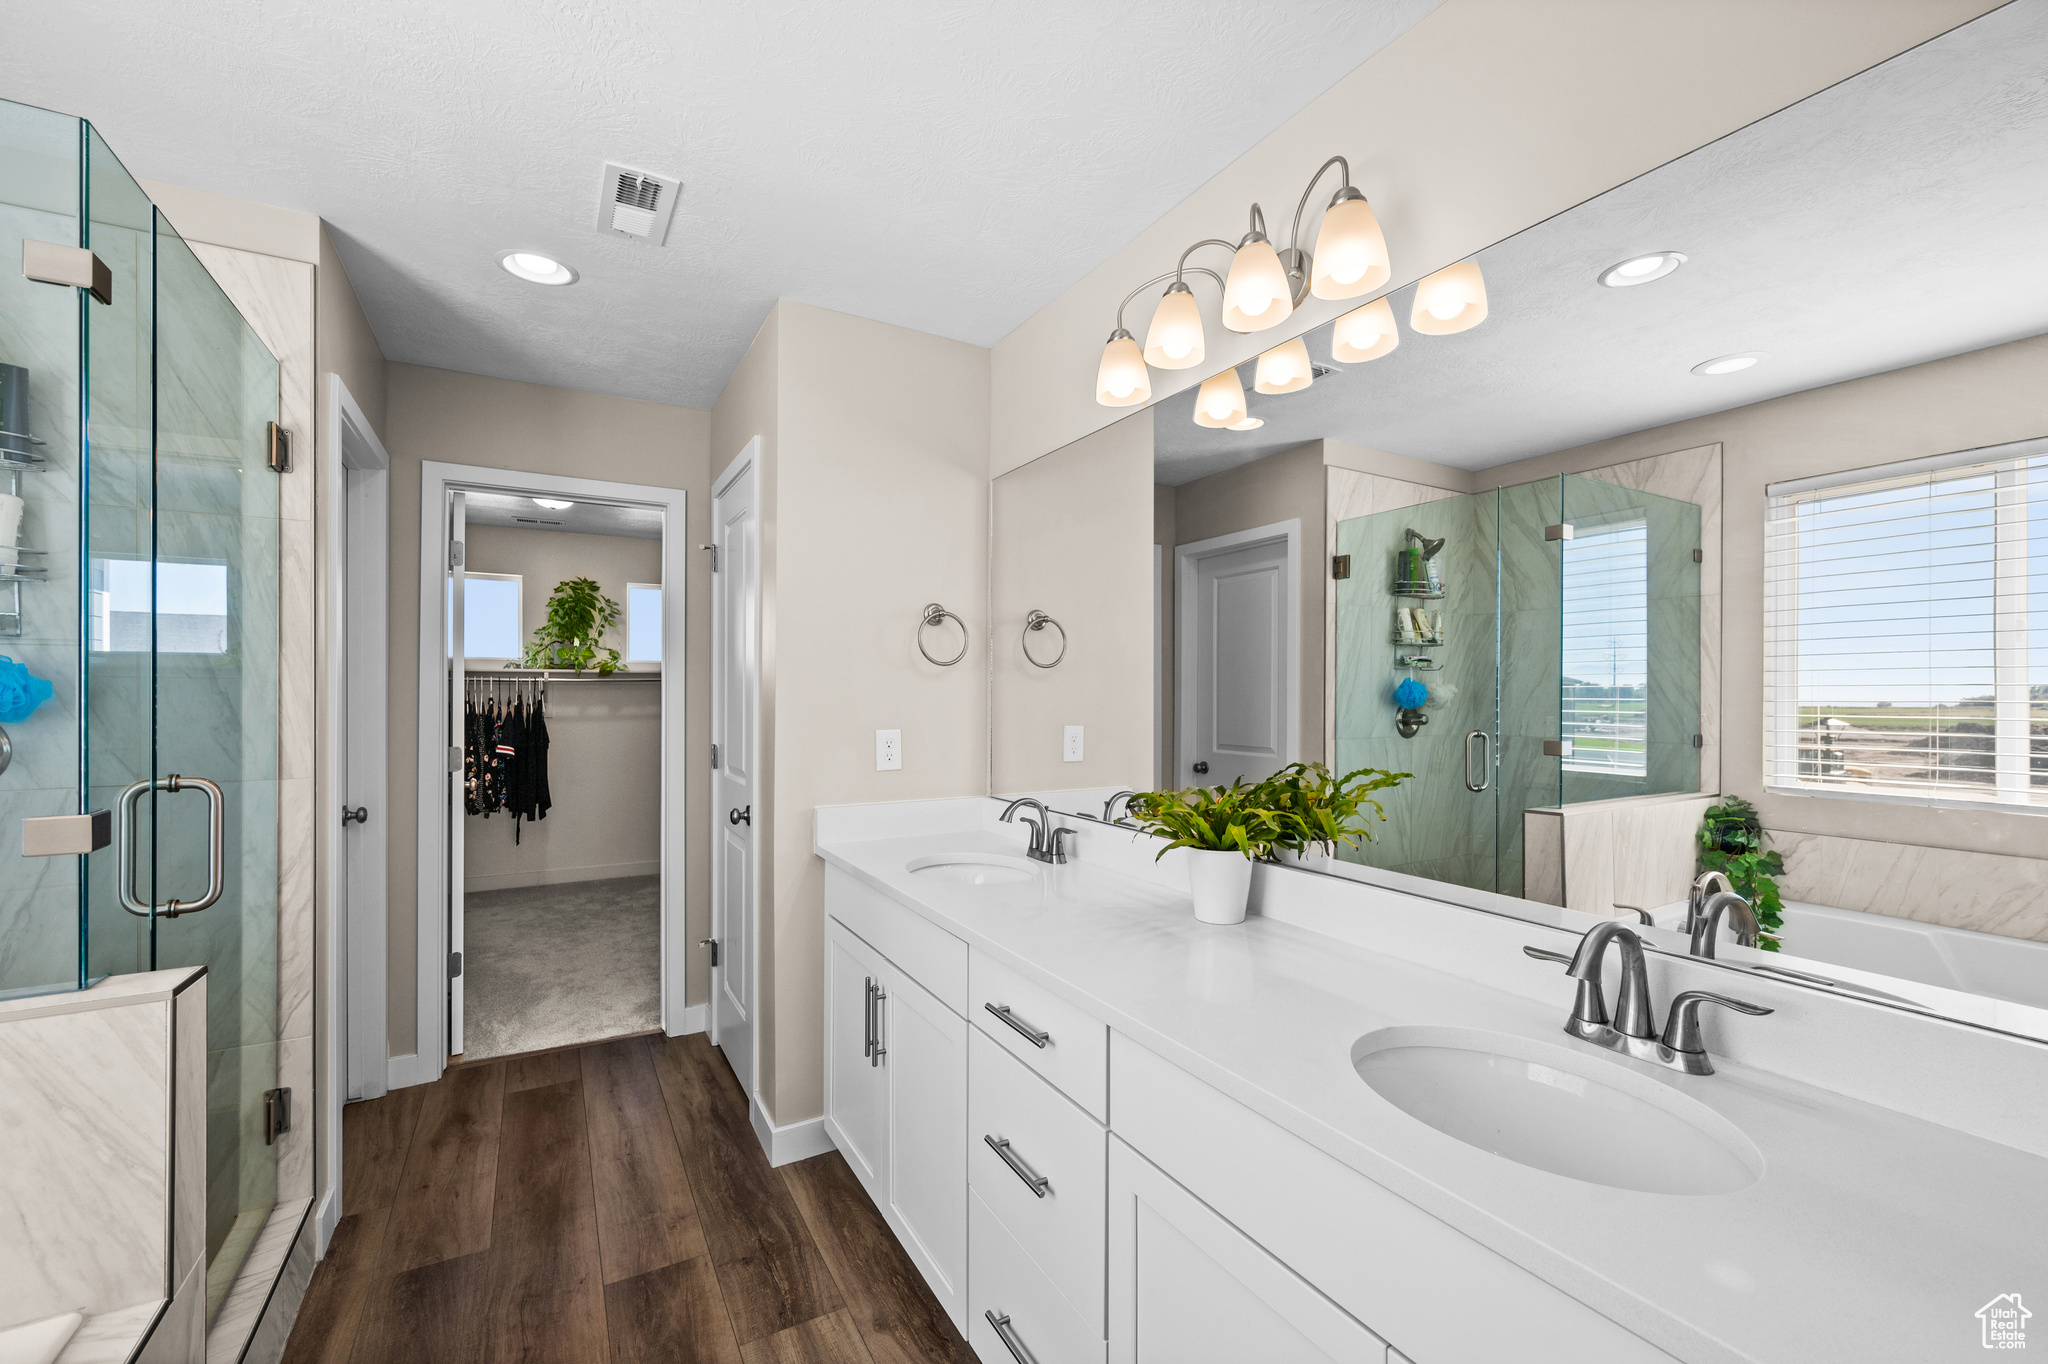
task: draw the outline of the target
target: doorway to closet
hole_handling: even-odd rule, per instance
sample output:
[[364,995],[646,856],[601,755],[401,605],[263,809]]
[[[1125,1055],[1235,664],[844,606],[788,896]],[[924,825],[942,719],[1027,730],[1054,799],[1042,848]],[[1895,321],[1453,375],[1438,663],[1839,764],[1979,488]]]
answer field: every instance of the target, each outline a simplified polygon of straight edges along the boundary
[[422,488],[421,885],[421,1031],[439,1019],[440,1057],[478,1061],[654,1031],[678,1034],[703,1026],[684,1001],[684,493],[680,490],[428,463]]

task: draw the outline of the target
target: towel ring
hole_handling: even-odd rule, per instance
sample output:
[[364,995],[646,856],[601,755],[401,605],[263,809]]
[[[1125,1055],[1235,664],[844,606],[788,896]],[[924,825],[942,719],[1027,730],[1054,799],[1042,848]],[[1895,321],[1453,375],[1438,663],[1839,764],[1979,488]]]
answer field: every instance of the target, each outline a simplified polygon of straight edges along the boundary
[[[928,661],[938,666],[951,666],[960,662],[970,647],[971,639],[968,628],[962,619],[936,602],[925,605],[916,632],[916,640],[919,650]],[[951,658],[937,658],[926,648],[923,636],[925,628],[942,624],[947,619],[953,620],[962,630],[963,640],[960,650]]]
[[[1023,633],[1020,637],[1022,650],[1027,661],[1042,669],[1049,669],[1057,666],[1063,658],[1067,645],[1067,637],[1062,626],[1045,612],[1034,609],[1027,614]],[[1061,642],[1059,652],[1051,662],[1040,662],[1030,654],[1028,647],[1029,632],[1041,631],[1048,626],[1059,631]]]

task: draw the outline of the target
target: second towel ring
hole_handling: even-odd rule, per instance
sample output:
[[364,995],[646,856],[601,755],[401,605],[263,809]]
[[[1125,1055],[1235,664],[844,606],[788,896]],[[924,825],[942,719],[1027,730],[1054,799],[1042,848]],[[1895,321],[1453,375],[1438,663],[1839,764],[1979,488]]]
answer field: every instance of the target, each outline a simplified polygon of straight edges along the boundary
[[[951,666],[961,661],[970,646],[971,638],[964,620],[937,603],[929,603],[924,607],[916,633],[916,639],[919,650],[928,661],[938,666]],[[951,658],[935,658],[925,645],[923,635],[926,628],[940,624],[947,619],[952,619],[962,630],[963,640],[960,650]]]
[[[1020,636],[1022,650],[1027,661],[1042,669],[1049,669],[1058,665],[1063,658],[1067,645],[1067,637],[1062,626],[1045,612],[1034,609],[1027,613],[1024,631]],[[1059,632],[1061,642],[1058,653],[1051,662],[1040,662],[1029,653],[1028,642],[1029,633],[1043,630],[1049,626]]]

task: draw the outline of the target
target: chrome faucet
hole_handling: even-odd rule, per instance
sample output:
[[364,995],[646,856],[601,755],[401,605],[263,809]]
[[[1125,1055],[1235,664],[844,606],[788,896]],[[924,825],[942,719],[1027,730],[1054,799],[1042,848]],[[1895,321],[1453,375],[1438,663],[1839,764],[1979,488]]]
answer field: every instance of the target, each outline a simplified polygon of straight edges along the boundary
[[[1674,997],[1661,1038],[1656,1031],[1640,935],[1616,920],[1599,923],[1585,934],[1573,956],[1528,945],[1523,950],[1529,957],[1566,964],[1567,974],[1577,981],[1577,996],[1564,1030],[1578,1039],[1693,1075],[1709,1075],[1714,1071],[1700,1037],[1698,1009],[1709,1002],[1751,1015],[1767,1015],[1774,1010],[1709,992],[1685,991]],[[1606,948],[1616,943],[1622,955],[1622,979],[1614,1019],[1609,1019],[1602,994],[1601,975]],[[1718,911],[1712,921],[1718,926]]]
[[1720,870],[1708,870],[1700,873],[1692,884],[1688,896],[1685,930],[1689,935],[1693,932],[1702,915],[1703,908],[1713,886],[1717,883],[1721,891],[1733,893],[1735,889],[1730,878]]
[[1064,863],[1066,856],[1062,836],[1067,830],[1052,830],[1049,812],[1040,800],[1026,796],[1011,801],[999,818],[1003,822],[1013,822],[1020,807],[1028,806],[1036,810],[1038,817],[1024,816],[1024,820],[1031,828],[1027,856],[1034,860],[1049,863]]
[[1119,801],[1127,802],[1138,794],[1130,789],[1122,789],[1113,794],[1103,805],[1102,821],[1106,823],[1119,823],[1115,816],[1115,808]]
[[1714,894],[1706,902],[1691,928],[1689,950],[1692,955],[1712,959],[1716,954],[1716,946],[1724,916],[1732,918],[1737,944],[1748,947],[1756,946],[1760,932],[1758,922],[1749,901],[1731,890]]

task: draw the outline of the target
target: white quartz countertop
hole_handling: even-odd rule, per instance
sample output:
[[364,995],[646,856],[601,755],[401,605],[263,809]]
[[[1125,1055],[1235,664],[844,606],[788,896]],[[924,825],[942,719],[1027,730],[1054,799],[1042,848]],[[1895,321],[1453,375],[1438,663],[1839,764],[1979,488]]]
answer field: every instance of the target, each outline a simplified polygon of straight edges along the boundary
[[[1018,851],[1016,839],[985,831],[819,843],[824,859],[1073,1004],[1677,1357],[1690,1362],[1937,1361],[1981,1356],[1976,1311],[2001,1293],[2035,1291],[2048,1304],[2048,1159],[1752,1068],[1726,1063],[1711,1077],[1690,1077],[1573,1042],[1560,1031],[1572,994],[1562,977],[1552,1006],[1259,915],[1229,928],[1197,923],[1186,897],[1156,883],[1081,863],[1043,869],[1038,884],[1003,889],[943,883],[908,873],[912,859],[946,851]],[[1419,1023],[1487,1030],[1584,1049],[1701,1101],[1744,1132],[1763,1154],[1763,1177],[1736,1193],[1684,1197],[1607,1188],[1524,1166],[1456,1141],[1394,1107],[1358,1078],[1352,1044],[1378,1028]],[[1556,934],[1516,924],[1528,943],[1552,942]]]

